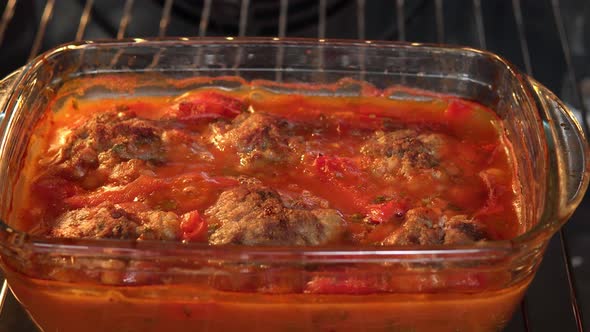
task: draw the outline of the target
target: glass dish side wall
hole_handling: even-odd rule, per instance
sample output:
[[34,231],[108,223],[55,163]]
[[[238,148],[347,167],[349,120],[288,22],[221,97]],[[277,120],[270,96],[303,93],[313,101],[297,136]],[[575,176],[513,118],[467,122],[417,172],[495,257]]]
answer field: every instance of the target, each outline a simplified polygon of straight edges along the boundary
[[[365,81],[380,89],[400,85],[459,96],[478,101],[496,110],[505,122],[515,153],[526,157],[518,163],[522,190],[528,204],[522,205],[523,241],[489,243],[478,247],[435,248],[355,249],[337,248],[319,251],[313,249],[217,248],[156,243],[128,243],[113,241],[67,241],[36,239],[6,228],[0,234],[3,267],[16,294],[43,327],[50,330],[57,324],[42,308],[34,305],[42,297],[47,304],[56,303],[56,311],[72,308],[94,312],[100,308],[104,318],[116,313],[96,304],[111,300],[110,293],[122,306],[158,300],[171,301],[174,312],[183,312],[182,304],[191,303],[191,312],[234,293],[235,301],[257,305],[272,303],[266,312],[272,314],[276,307],[300,303],[307,319],[291,318],[306,323],[320,321],[316,327],[329,327],[335,320],[320,318],[335,312],[333,304],[353,305],[359,301],[359,296],[346,294],[330,297],[301,294],[301,298],[290,298],[281,293],[249,296],[237,292],[241,282],[263,284],[269,280],[286,277],[302,278],[319,273],[328,278],[377,276],[389,281],[422,280],[458,275],[470,275],[492,281],[487,293],[475,294],[468,284],[439,289],[399,288],[391,294],[377,294],[374,300],[392,310],[407,302],[431,308],[432,314],[429,319],[405,320],[402,314],[393,326],[401,328],[419,326],[419,321],[449,323],[457,330],[472,331],[475,323],[461,318],[468,316],[481,317],[482,331],[494,331],[504,324],[536,270],[548,237],[565,221],[552,197],[546,202],[547,180],[555,185],[556,178],[549,177],[550,163],[543,130],[529,91],[518,74],[494,55],[472,50],[384,44],[319,43],[310,41],[264,42],[177,41],[72,45],[46,55],[17,79],[17,88],[8,103],[0,171],[3,219],[14,225],[9,214],[22,193],[15,185],[20,168],[25,167],[26,129],[36,122],[56,94],[74,93],[93,76],[110,75],[121,78],[128,73],[134,84],[89,85],[80,98],[160,94],[177,94],[205,85],[221,86],[229,89],[242,88],[242,80],[223,77],[236,75],[261,87],[285,93],[322,93],[358,96],[372,89]],[[108,286],[113,276],[135,275],[129,286],[141,285],[142,275],[160,275],[160,284],[140,287],[142,292],[135,292],[126,286]],[[83,284],[72,283],[51,272],[60,269],[91,272],[96,275]],[[336,83],[334,88],[310,91],[296,90],[288,83]],[[427,94],[391,87],[390,98],[428,98]],[[449,299],[463,304],[467,311],[454,318],[447,314]],[[221,310],[186,319],[213,322]],[[152,317],[155,307],[144,306],[138,321]],[[375,331],[387,327],[385,320],[378,320]],[[414,267],[400,277],[399,268]],[[108,326],[107,319],[95,322],[102,327]],[[497,301],[485,302],[480,298],[493,298]],[[352,320],[350,324],[363,324],[362,320]],[[287,316],[276,322],[289,323]],[[195,76],[215,78],[198,80]],[[250,323],[256,325],[258,321],[254,317]],[[282,86],[267,81],[280,81]],[[168,322],[179,317],[169,316]]]

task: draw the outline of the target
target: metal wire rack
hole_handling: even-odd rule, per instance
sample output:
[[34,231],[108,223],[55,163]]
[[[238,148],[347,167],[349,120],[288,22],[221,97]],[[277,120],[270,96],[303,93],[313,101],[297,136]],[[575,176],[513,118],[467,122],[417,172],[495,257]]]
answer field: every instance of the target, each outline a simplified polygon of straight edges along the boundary
[[[567,239],[568,227],[559,233],[550,243],[542,265],[520,308],[508,326],[506,331],[584,331],[580,301],[585,299],[578,296],[574,271],[570,262],[570,250]],[[566,100],[580,111],[584,127],[588,133],[587,113],[573,61],[571,48],[559,0],[546,0],[545,17],[552,17],[552,22],[543,21],[538,23],[553,25],[556,38],[547,38],[559,44],[546,46],[561,49],[561,57],[555,61],[564,61],[571,94]],[[508,59],[522,66],[527,74],[532,75],[546,68],[536,68],[535,55],[540,45],[528,45],[526,20],[531,18],[524,15],[523,6],[532,1],[508,0],[511,4],[511,16],[502,19],[513,27],[512,37],[518,44],[520,56]],[[0,291],[0,331],[32,332],[36,330],[10,292],[5,281]],[[490,45],[489,41],[496,37],[493,31],[487,30],[483,12],[488,2],[480,0],[464,1],[464,9],[472,19],[472,26],[465,28],[474,30],[475,39],[462,41],[463,44],[485,49]],[[56,11],[56,0],[45,0],[28,56],[29,61],[43,49],[43,43],[48,25],[53,20],[57,20],[62,14]],[[436,37],[428,42],[449,43],[448,16],[445,8],[449,3],[442,0],[430,0],[433,10],[431,23]],[[395,19],[393,38],[402,41],[412,38],[407,25],[407,12],[410,1],[402,0],[391,0],[390,12]],[[61,24],[78,25],[70,40],[81,40],[85,38],[87,28],[93,17],[93,12],[96,4],[94,0],[84,0],[78,21],[61,22]],[[186,31],[186,35],[207,36],[215,4],[210,0],[202,0],[200,10],[200,18],[194,22],[194,30]],[[119,39],[127,37],[129,28],[133,23],[133,7],[141,4],[133,0],[121,1],[122,11],[117,30],[111,37]],[[365,0],[354,0],[356,8],[356,38],[364,40],[367,36],[367,24],[373,19],[367,16],[366,8],[370,3]],[[329,0],[317,0],[316,38],[332,38],[327,32]],[[6,42],[6,34],[14,15],[18,0],[7,0],[0,21],[0,46]],[[239,6],[238,36],[248,36],[251,5],[251,0],[234,0]],[[172,18],[173,0],[162,0],[160,19],[156,36],[165,37]],[[279,0],[277,37],[287,37],[289,18],[289,0]],[[570,223],[582,222],[583,215],[577,214]],[[502,54],[502,48],[492,50]]]

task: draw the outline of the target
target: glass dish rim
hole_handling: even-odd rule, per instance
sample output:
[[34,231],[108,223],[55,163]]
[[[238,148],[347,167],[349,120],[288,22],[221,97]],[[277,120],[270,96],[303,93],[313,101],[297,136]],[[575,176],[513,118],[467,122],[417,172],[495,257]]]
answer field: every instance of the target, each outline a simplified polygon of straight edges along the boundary
[[[529,245],[535,247],[553,235],[561,225],[562,220],[545,221],[541,219],[532,228],[511,239],[495,241],[485,241],[469,245],[403,246],[381,246],[373,245],[305,247],[265,246],[243,246],[233,245],[211,246],[207,244],[201,244],[166,241],[149,241],[98,239],[54,239],[33,235],[26,232],[17,230],[0,220],[0,232],[7,234],[11,240],[8,249],[16,243],[20,246],[28,246],[35,251],[54,251],[58,248],[73,252],[86,251],[91,248],[111,250],[116,249],[126,252],[149,254],[155,250],[160,257],[163,250],[156,247],[167,247],[168,251],[183,254],[201,252],[210,257],[236,256],[242,258],[243,254],[282,257],[290,256],[327,258],[332,257],[376,257],[384,258],[390,256],[449,256],[470,254],[480,257],[502,257]],[[442,52],[450,52],[478,54],[497,62],[515,78],[521,87],[537,119],[540,119],[538,107],[529,88],[529,76],[523,73],[507,60],[496,54],[485,50],[459,45],[390,41],[335,39],[259,37],[168,37],[164,38],[149,38],[101,39],[71,42],[47,50],[7,77],[15,75],[13,84],[5,99],[4,108],[18,94],[19,86],[34,70],[46,64],[45,59],[73,50],[96,49],[111,47],[148,47],[161,48],[183,45],[190,46],[204,46],[217,45],[229,47],[245,45],[252,46],[257,45],[299,47],[311,46],[371,48],[383,48],[436,50]],[[12,109],[9,114],[4,113],[2,122],[12,119]],[[6,239],[0,239],[0,247],[7,246]]]

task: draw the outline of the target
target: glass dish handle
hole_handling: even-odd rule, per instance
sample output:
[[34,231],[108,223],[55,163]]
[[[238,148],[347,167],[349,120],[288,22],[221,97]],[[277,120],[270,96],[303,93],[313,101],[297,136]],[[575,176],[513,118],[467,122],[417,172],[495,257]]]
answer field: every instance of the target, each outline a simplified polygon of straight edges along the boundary
[[555,170],[551,170],[558,175],[557,186],[559,190],[557,197],[559,208],[556,215],[562,220],[569,218],[581,201],[588,185],[590,165],[590,150],[582,127],[571,110],[547,88],[535,80],[530,78],[528,79],[545,113],[545,120],[544,125],[550,151],[550,155],[555,153]]
[[2,122],[6,113],[7,102],[13,90],[15,84],[23,71],[22,67],[15,71],[10,74],[0,81],[0,122]]
[[[10,99],[13,93],[15,86],[19,80],[24,69],[23,66],[17,70],[13,72],[0,81],[0,149],[5,148],[6,137],[5,137],[8,125],[7,121],[5,121]],[[18,232],[14,230],[6,224],[0,218],[0,253],[6,256],[18,257],[17,250],[14,245],[16,243],[20,243],[25,233]],[[4,190],[0,190],[2,195],[5,194]]]

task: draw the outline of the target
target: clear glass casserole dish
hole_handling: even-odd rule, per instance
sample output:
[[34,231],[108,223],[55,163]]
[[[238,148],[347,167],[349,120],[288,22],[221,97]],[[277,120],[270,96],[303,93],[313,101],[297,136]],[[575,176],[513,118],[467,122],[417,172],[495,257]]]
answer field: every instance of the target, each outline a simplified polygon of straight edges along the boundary
[[[550,91],[496,55],[474,49],[413,44],[285,39],[182,39],[85,42],[65,45],[42,55],[1,82],[0,171],[1,204],[0,249],[2,268],[13,292],[43,331],[162,331],[266,330],[271,331],[497,331],[505,325],[534,275],[550,237],[564,224],[582,199],[588,184],[588,148],[582,129],[568,109]],[[26,194],[19,179],[26,168],[31,129],[48,109],[56,110],[64,99],[73,95],[80,99],[123,98],[134,96],[176,95],[202,87],[238,89],[247,82],[280,94],[325,94],[339,96],[363,96],[366,82],[379,90],[399,86],[421,90],[389,89],[391,99],[428,99],[430,95],[419,90],[458,96],[481,103],[494,110],[503,122],[517,159],[515,168],[523,201],[519,208],[522,233],[510,241],[491,241],[462,246],[293,248],[221,246],[145,241],[46,239],[19,231],[13,212]],[[270,284],[285,284],[318,276],[343,283],[388,283],[387,292],[311,294],[264,288]],[[334,84],[335,89],[304,90],[291,83]],[[66,271],[83,276],[73,281],[54,271]],[[245,284],[256,286],[257,291],[241,291]],[[112,284],[113,278],[125,280],[124,284]]]

